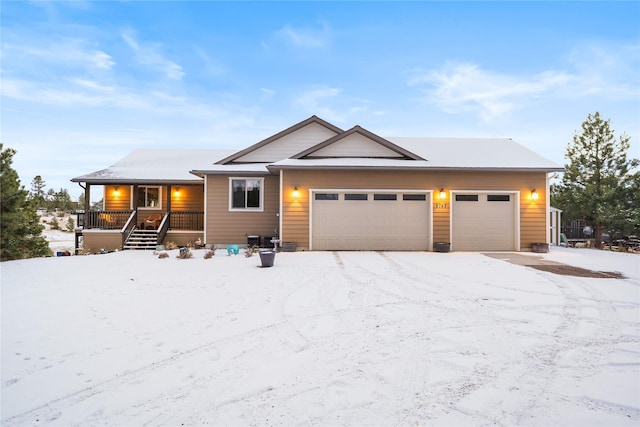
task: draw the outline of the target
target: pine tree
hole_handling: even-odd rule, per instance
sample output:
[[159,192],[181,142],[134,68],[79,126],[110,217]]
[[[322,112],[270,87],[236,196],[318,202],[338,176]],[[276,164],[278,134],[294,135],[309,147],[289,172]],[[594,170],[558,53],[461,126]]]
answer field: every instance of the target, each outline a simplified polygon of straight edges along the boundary
[[69,217],[66,224],[66,231],[73,232],[75,229],[75,222],[73,218],[71,217]]
[[552,203],[562,209],[564,220],[581,219],[593,226],[596,246],[600,247],[604,230],[611,233],[629,234],[638,227],[638,195],[632,190],[637,187],[637,173],[632,171],[639,165],[638,159],[627,159],[630,138],[625,133],[617,140],[608,120],[603,120],[598,112],[588,115],[587,119],[582,123],[581,132],[574,133],[573,142],[568,145],[565,156],[569,161],[560,185],[554,186],[552,194]]
[[31,181],[31,198],[35,201],[38,208],[45,208],[45,192],[44,190],[45,186],[45,182],[39,174]]
[[10,148],[4,149],[0,142],[0,228],[1,232],[0,241],[0,261],[33,257],[46,256],[51,254],[47,241],[41,235],[43,227],[39,222],[39,218],[36,211],[37,207],[33,200],[29,200],[28,193],[21,184],[17,173],[12,167],[13,157],[17,151]]

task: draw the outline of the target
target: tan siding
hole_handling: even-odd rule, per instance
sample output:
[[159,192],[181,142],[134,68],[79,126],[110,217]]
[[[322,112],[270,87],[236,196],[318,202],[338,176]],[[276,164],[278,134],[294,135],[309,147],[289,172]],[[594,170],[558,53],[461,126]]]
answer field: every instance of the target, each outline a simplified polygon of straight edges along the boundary
[[[383,172],[359,171],[304,171],[292,170],[283,172],[283,206],[282,219],[283,225],[282,240],[289,242],[295,242],[299,248],[309,248],[309,188],[318,189],[324,188],[341,189],[359,188],[368,189],[406,189],[429,190],[434,192],[433,200],[434,204],[442,203],[442,207],[434,207],[433,224],[433,241],[450,241],[450,190],[503,190],[520,191],[520,241],[522,249],[530,249],[533,242],[546,242],[545,193],[547,175],[543,172],[504,172],[438,172],[416,171],[387,171]],[[535,188],[540,196],[537,201],[531,201],[530,192]],[[438,193],[441,188],[447,192],[447,198],[443,200],[438,199]],[[297,200],[293,200],[292,193],[294,186],[298,188],[300,196]]]
[[181,185],[179,186],[173,186],[171,193],[171,211],[204,211],[204,185]]
[[247,235],[274,236],[278,225],[279,193],[279,176],[266,176],[264,184],[264,210],[260,212],[242,212],[229,210],[229,176],[207,176],[206,217],[206,243],[219,244],[242,244],[247,242]]
[[110,186],[105,186],[104,199],[104,210],[118,211],[131,209],[131,187],[127,185]]
[[324,141],[336,135],[336,133],[325,127],[317,123],[312,123],[296,131],[255,150],[247,154],[236,160],[236,162],[273,162],[290,157]]
[[401,157],[401,155],[378,143],[358,133],[354,133],[342,139],[337,143],[332,144],[313,153],[312,156],[325,157]]

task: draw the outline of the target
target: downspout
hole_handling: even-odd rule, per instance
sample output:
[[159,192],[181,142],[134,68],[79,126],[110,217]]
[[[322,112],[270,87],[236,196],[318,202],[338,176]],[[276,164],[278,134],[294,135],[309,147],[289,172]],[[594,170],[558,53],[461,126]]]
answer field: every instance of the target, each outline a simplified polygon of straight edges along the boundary
[[[208,243],[213,243],[208,241],[207,228],[207,220],[208,214],[207,216],[208,196],[207,186],[208,180],[208,175],[204,174],[203,178],[204,180],[204,219],[203,217],[204,222],[203,233],[204,233],[203,240],[205,244]],[[215,251],[215,248],[212,244],[212,247]]]
[[279,234],[278,238],[280,241],[281,248],[284,241],[283,232],[283,193],[284,195],[283,188],[283,169],[280,169],[280,173],[279,204],[278,220]]
[[550,175],[546,172],[546,196],[545,213],[546,233],[545,242],[549,245],[551,244],[550,237],[551,224],[550,223],[550,182],[557,174]]

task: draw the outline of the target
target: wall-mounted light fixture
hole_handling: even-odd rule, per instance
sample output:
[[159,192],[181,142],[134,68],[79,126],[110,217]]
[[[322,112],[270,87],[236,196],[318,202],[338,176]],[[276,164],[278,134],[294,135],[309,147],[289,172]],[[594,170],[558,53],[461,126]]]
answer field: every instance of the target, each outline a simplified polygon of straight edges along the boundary
[[180,187],[176,187],[174,191],[174,196],[179,197],[180,195]]
[[299,192],[297,188],[297,187],[298,186],[294,187],[294,189],[292,193],[292,195],[294,198],[298,198],[299,196]]
[[531,192],[531,199],[534,200],[538,200],[539,196],[537,190],[535,189],[534,188]]
[[446,193],[442,187],[439,191],[439,199],[445,199],[446,197]]
[[119,196],[119,187],[116,186],[113,191],[113,195],[115,196]]

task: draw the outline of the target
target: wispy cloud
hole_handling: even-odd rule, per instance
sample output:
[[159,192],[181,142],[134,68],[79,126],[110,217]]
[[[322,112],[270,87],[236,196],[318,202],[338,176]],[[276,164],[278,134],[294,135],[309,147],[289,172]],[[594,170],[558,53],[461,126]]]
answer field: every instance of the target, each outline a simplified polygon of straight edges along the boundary
[[138,42],[130,31],[122,33],[122,38],[134,53],[137,61],[142,65],[156,70],[170,79],[177,80],[181,80],[185,73],[180,65],[166,58],[162,52],[162,45],[157,43],[145,42]]
[[293,103],[296,108],[300,108],[310,114],[316,114],[327,120],[340,123],[344,123],[352,121],[354,115],[368,111],[371,102],[367,100],[345,95],[342,90],[344,89],[326,86],[316,86],[304,91],[293,99]]
[[469,112],[477,112],[483,120],[488,121],[507,113],[518,107],[527,98],[540,96],[571,81],[574,77],[566,73],[546,72],[531,76],[517,76],[483,70],[479,66],[472,64],[456,64],[446,66],[439,70],[417,71],[413,77],[409,79],[409,86],[424,87],[429,99],[445,111],[450,113]]
[[296,28],[290,25],[286,25],[280,29],[276,31],[276,36],[288,44],[298,48],[312,49],[323,48],[330,45],[332,38],[332,33],[330,27],[326,22],[322,21],[320,24],[320,28]]
[[612,46],[600,44],[577,45],[564,59],[564,63],[536,74],[516,74],[484,69],[478,65],[469,63],[450,63],[438,69],[425,70],[421,69],[410,71],[409,86],[418,88],[426,95],[426,99],[448,113],[472,112],[478,114],[486,122],[521,108],[528,107],[535,100],[542,97],[560,100],[574,100],[586,97],[593,97],[608,100],[634,100],[640,96],[640,82],[637,77],[640,73],[640,45]]
[[37,70],[28,70],[32,66],[40,67],[44,64],[64,68],[78,67],[87,70],[95,69],[104,70],[110,70],[115,64],[115,60],[107,53],[90,45],[84,40],[73,38],[57,37],[49,40],[32,39],[26,42],[16,40],[3,43],[2,50],[3,60],[10,63],[12,69],[18,69],[22,72],[32,72]]

